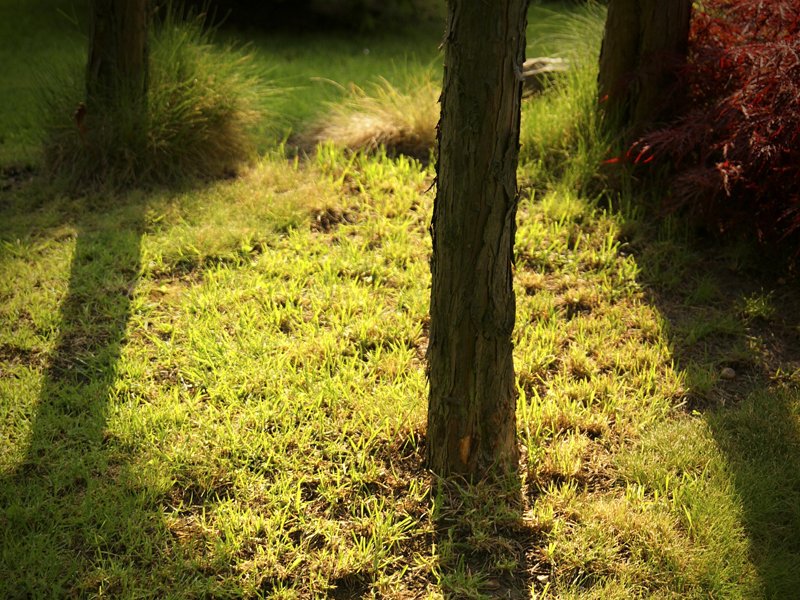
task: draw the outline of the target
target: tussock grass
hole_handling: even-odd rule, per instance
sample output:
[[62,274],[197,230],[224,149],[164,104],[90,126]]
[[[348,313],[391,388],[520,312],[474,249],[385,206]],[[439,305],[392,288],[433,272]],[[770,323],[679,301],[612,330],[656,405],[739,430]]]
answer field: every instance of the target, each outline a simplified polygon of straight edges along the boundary
[[[555,78],[553,86],[540,96],[523,102],[523,119],[520,138],[522,149],[520,157],[526,177],[534,181],[541,176],[549,179],[548,184],[585,187],[596,178],[598,166],[608,149],[596,121],[596,56],[602,36],[605,12],[598,4],[591,3],[567,13],[537,6],[532,7],[529,52],[551,51],[570,60],[570,69],[565,77]],[[346,149],[372,151],[383,146],[390,155],[404,154],[426,160],[435,146],[441,86],[438,76],[429,71],[413,78],[401,88],[383,78],[366,88],[350,84],[348,97],[329,104],[329,110],[320,116],[297,141],[302,146],[310,147],[321,141],[328,141]]]
[[436,143],[436,129],[439,117],[439,103],[440,85],[436,83],[432,71],[411,80],[402,90],[382,77],[366,90],[351,84],[349,95],[342,101],[330,105],[329,111],[317,120],[299,140],[301,145],[310,146],[320,142],[330,142],[339,147],[354,151],[374,152],[381,148],[391,155],[405,155],[427,161]]
[[44,159],[46,171],[72,189],[95,185],[125,187],[135,184],[172,184],[199,178],[212,179],[232,175],[240,166],[255,158],[255,126],[266,118],[264,97],[276,93],[247,55],[231,46],[222,47],[211,45],[211,32],[205,25],[203,16],[189,16],[185,21],[171,7],[153,28],[150,43],[150,68],[145,116],[139,117],[140,109],[123,100],[106,114],[92,114],[91,107],[79,125],[73,115],[84,100],[84,70],[80,64],[64,66],[63,73],[52,76],[45,87],[46,125]]

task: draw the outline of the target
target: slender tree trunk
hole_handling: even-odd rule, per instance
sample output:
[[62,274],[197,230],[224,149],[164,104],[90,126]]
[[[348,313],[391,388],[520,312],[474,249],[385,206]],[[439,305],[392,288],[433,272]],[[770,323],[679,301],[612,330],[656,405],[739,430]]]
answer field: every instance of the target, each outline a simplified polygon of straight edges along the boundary
[[692,0],[610,0],[601,52],[598,82],[601,101],[609,127],[619,130],[627,129],[635,136],[652,125],[670,118],[681,108],[685,91],[680,81],[679,70],[686,60]]
[[439,130],[438,184],[431,229],[433,240],[430,342],[428,350],[430,387],[427,441],[429,467],[440,476],[462,475],[474,480],[501,474],[517,469],[515,382],[511,339],[515,318],[515,300],[512,285],[512,265],[517,199],[516,167],[518,158],[521,91],[521,67],[524,60],[527,0],[450,0],[445,50],[445,66]]
[[118,106],[130,102],[132,107],[143,105],[146,99],[148,71],[147,31],[148,9],[148,0],[90,0],[91,16],[91,29],[86,81],[88,105],[96,104]]

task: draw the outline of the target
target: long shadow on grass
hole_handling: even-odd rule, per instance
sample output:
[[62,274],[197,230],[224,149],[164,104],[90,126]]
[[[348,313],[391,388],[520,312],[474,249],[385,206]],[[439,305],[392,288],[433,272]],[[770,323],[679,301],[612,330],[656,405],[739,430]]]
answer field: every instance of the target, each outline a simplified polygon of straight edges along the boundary
[[[110,580],[87,567],[90,563],[124,553],[117,529],[128,519],[126,493],[114,484],[121,466],[127,462],[125,450],[104,434],[117,367],[131,311],[131,298],[140,270],[140,249],[143,215],[142,206],[127,206],[119,220],[79,215],[76,244],[71,266],[68,291],[61,304],[58,337],[43,377],[26,456],[14,473],[0,481],[1,526],[0,575],[7,596],[18,598],[80,596],[108,587]],[[96,581],[79,579],[97,575]]]
[[[692,258],[686,262],[674,261],[666,269],[656,261],[641,260],[642,278],[652,289],[651,300],[669,322],[676,366],[686,373],[690,395],[688,408],[701,412],[727,462],[743,514],[743,526],[750,541],[750,558],[758,572],[765,598],[798,598],[800,587],[800,417],[800,397],[796,377],[776,378],[778,370],[797,372],[800,356],[800,309],[796,291],[764,277],[765,265],[736,266],[715,247],[675,247],[671,256]],[[768,298],[775,311],[762,316],[745,314],[746,298]]]
[[758,571],[766,598],[783,599],[797,597],[800,592],[800,473],[800,437],[798,430],[800,395],[796,392],[765,390],[752,392],[736,407],[711,411],[706,417],[717,443],[726,455],[744,511],[745,525],[751,544],[751,558]]

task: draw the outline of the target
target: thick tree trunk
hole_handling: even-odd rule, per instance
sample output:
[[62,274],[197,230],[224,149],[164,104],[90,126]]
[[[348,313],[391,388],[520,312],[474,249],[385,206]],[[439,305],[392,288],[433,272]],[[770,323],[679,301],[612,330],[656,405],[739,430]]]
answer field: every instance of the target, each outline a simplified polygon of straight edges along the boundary
[[130,102],[132,107],[143,104],[146,98],[148,66],[147,37],[148,0],[91,0],[91,31],[86,83],[87,89],[87,101],[88,105],[109,103],[114,107]]
[[445,48],[445,71],[439,132],[438,183],[431,229],[433,240],[430,342],[428,350],[430,388],[427,441],[429,467],[440,476],[462,475],[474,480],[503,474],[517,467],[515,383],[511,339],[515,318],[515,302],[512,284],[512,264],[517,198],[516,174],[519,140],[522,65],[524,60],[527,0],[494,0],[490,2],[450,0]]
[[628,129],[634,136],[652,125],[670,118],[680,109],[685,94],[679,75],[679,70],[686,60],[692,0],[610,0],[601,54],[598,81],[601,101],[609,127],[619,130]]

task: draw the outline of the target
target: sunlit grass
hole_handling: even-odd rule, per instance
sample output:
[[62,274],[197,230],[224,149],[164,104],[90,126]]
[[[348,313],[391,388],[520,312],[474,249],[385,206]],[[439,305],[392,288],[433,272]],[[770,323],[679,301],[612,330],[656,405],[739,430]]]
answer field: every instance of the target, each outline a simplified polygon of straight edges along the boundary
[[603,188],[598,180],[600,163],[607,158],[610,144],[598,125],[596,88],[597,72],[597,59],[603,32],[604,8],[593,2],[578,7],[566,14],[540,7],[531,14],[532,34],[548,41],[546,47],[552,54],[569,60],[569,68],[565,74],[554,79],[553,84],[536,100],[523,103],[520,158],[523,176],[534,185],[593,193]]
[[[522,504],[497,502],[497,490],[463,489],[439,500],[428,495],[429,480],[422,466],[426,389],[423,361],[426,327],[431,173],[408,160],[347,154],[325,145],[307,165],[270,155],[238,181],[218,183],[200,193],[119,198],[114,207],[86,212],[88,199],[43,204],[31,220],[7,221],[2,252],[2,311],[3,501],[4,595],[107,590],[112,595],[217,595],[299,597],[328,593],[439,597],[444,590],[475,597],[512,584],[556,598],[624,598],[638,595],[752,597],[760,580],[747,543],[751,510],[740,502],[726,429],[737,416],[690,414],[681,407],[698,393],[713,403],[727,387],[713,369],[718,358],[675,365],[674,344],[691,349],[704,341],[667,324],[649,297],[636,257],[620,251],[624,219],[576,196],[532,198],[521,205],[517,250],[518,325],[515,336],[523,468]],[[91,417],[56,421],[82,397],[90,398]],[[77,312],[62,303],[81,293],[99,314]],[[114,301],[119,286],[132,291],[126,307]],[[778,406],[796,406],[795,395],[787,392]],[[706,367],[714,377],[705,384],[697,373]],[[52,365],[74,364],[74,376]],[[454,502],[472,509],[454,514]],[[437,533],[433,520],[451,525]],[[685,248],[687,265],[698,259]],[[95,279],[109,283],[92,292]]]
[[[108,327],[101,315],[64,313],[51,329],[39,334],[31,310],[59,313],[51,301],[4,305],[3,323],[18,323],[17,332],[4,328],[3,355],[19,378],[4,379],[3,404],[16,432],[4,447],[4,583],[6,592],[45,593],[62,574],[67,589],[89,591],[101,587],[116,595],[137,595],[150,588],[167,592],[175,579],[189,583],[182,593],[252,595],[286,587],[302,594],[321,593],[332,586],[397,591],[417,580],[420,567],[409,569],[410,550],[426,553],[427,483],[415,448],[424,416],[425,380],[419,357],[425,302],[427,244],[422,241],[427,210],[427,175],[412,162],[351,163],[339,155],[320,154],[319,166],[281,170],[271,158],[238,182],[218,185],[198,195],[148,199],[128,228],[119,216],[145,200],[133,197],[109,213],[91,213],[67,230],[60,248],[119,240],[104,250],[109,256],[138,254],[138,267],[128,274],[135,287],[126,314],[111,314],[121,325]],[[107,281],[117,276],[113,263],[100,267],[60,254],[59,297],[75,295],[95,275]],[[70,364],[85,354],[75,343],[91,348],[90,370],[75,381],[54,368],[36,369],[58,359]],[[50,420],[83,395],[89,397],[94,416],[67,426]],[[366,194],[342,195],[342,166],[369,188],[383,189],[378,202]],[[40,514],[57,514],[44,538],[22,534],[35,506]],[[314,213],[345,208],[352,219],[317,229]],[[89,295],[95,311],[116,312],[113,287]],[[4,295],[22,263],[32,256],[4,256]],[[54,498],[45,482],[31,485],[24,473],[30,468],[62,486]],[[83,426],[105,431],[79,450]],[[29,454],[53,436],[60,441],[41,455]],[[99,358],[123,341],[118,360]],[[68,346],[62,341],[70,330],[82,335]],[[28,335],[29,349],[17,344]],[[86,257],[103,246],[86,248]]]
[[514,334],[522,479],[505,487],[450,485],[433,489],[424,467],[427,327],[432,167],[381,152],[355,153],[323,143],[304,161],[274,146],[240,176],[183,192],[66,196],[36,176],[0,189],[0,597],[470,598],[791,598],[798,585],[800,401],[795,286],[759,278],[749,254],[695,244],[677,218],[657,223],[629,196],[608,203],[582,194],[598,151],[576,142],[583,134],[571,128],[563,142],[555,127],[591,104],[569,100],[566,86],[529,102],[526,115],[559,113],[526,122],[527,134],[545,154],[527,154],[519,175],[529,184],[519,205],[516,253],[517,326]]

